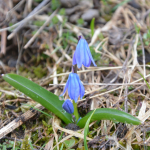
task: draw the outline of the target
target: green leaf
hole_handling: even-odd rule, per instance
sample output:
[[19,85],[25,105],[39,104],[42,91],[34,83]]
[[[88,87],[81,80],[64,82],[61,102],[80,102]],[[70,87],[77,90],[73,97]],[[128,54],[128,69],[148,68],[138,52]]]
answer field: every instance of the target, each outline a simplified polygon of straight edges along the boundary
[[150,39],[150,28],[147,33],[147,38]]
[[138,24],[134,24],[137,35],[138,33],[139,35],[140,29],[137,25]]
[[61,4],[59,0],[53,0],[51,1],[51,5],[50,5],[52,10],[54,11],[55,10],[59,7],[60,7]]
[[[109,120],[116,121],[120,122],[125,123],[136,125],[142,124],[141,123],[141,121],[137,118],[129,114],[119,110],[108,108],[100,108],[96,109],[96,110],[93,116],[92,117],[90,122],[92,122],[98,120]],[[83,128],[85,125],[88,119],[93,112],[94,111],[90,111],[88,114],[81,119],[79,121],[77,124],[80,128]]]
[[18,75],[14,74],[7,74],[3,76],[3,79],[11,85],[13,86],[20,91],[31,98],[32,99],[36,101],[52,112],[66,123],[72,123],[72,119],[70,114],[67,113],[63,110],[62,105],[64,101],[60,101],[58,96],[57,96],[50,92],[45,89],[37,84],[29,80],[28,79]]
[[94,34],[94,28],[95,18],[93,18],[90,24],[91,32],[92,37]]
[[58,23],[59,21],[57,17],[55,15],[52,19],[52,22],[54,25]]
[[84,20],[81,18],[80,17],[77,21],[77,23],[80,27],[81,26],[84,24]]
[[62,16],[66,14],[66,12],[65,8],[61,8],[59,12],[58,11],[59,15],[63,15]]
[[148,46],[149,45],[149,41],[145,41],[145,45]]
[[37,30],[34,31],[33,30],[31,34],[34,35],[36,34]]
[[6,145],[3,145],[3,150],[6,150]]
[[62,143],[60,150],[63,150],[63,145]]
[[118,7],[122,6],[129,2],[131,0],[125,0],[121,2],[114,7],[113,7],[112,11],[116,11],[114,10],[118,9]]
[[32,150],[33,148],[34,150],[31,140],[29,140],[29,144]]
[[144,39],[146,40],[147,39],[147,35],[148,34],[144,33],[143,38]]
[[63,142],[65,145],[67,149],[71,147],[75,144],[75,139],[72,138],[72,139],[67,140]]
[[37,20],[39,21],[33,21],[33,24],[39,27],[41,27],[44,23],[46,21],[41,21]]
[[84,144],[85,150],[89,150],[88,149],[86,138],[89,131],[89,124],[92,117],[96,110],[96,108],[89,117],[86,123],[84,131]]
[[91,53],[94,60],[95,61],[96,61],[100,60],[101,54],[100,53],[96,53],[93,46],[88,47],[90,48]]

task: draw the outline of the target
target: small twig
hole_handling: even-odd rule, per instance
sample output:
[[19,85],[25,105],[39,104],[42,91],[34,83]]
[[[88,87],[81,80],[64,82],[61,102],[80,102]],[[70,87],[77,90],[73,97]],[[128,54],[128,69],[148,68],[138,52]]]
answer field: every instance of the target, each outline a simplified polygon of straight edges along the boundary
[[[98,71],[102,70],[100,71],[105,70],[113,70],[122,68],[124,66],[118,66],[116,67],[90,67],[86,70],[84,70],[78,71],[78,74],[83,73],[94,71]],[[65,73],[57,74],[56,76],[60,76],[68,75],[72,72],[69,72]],[[53,75],[52,75],[48,78],[54,78],[55,76]],[[131,65],[129,66],[127,67],[129,68],[133,67],[135,66]],[[142,66],[144,65],[136,65],[137,67]],[[146,67],[150,67],[150,65],[145,65]]]
[[28,2],[27,6],[29,13],[31,11],[32,7],[32,0],[28,0],[27,4]]
[[56,62],[56,64],[61,64],[63,59],[64,59],[66,53],[69,47],[68,45],[63,51],[65,53],[62,53],[62,55]]
[[[115,84],[111,83],[83,83],[83,85],[92,85],[90,86],[97,85],[107,85],[111,86],[109,85],[114,86],[129,86],[134,85],[132,86],[137,85],[146,85],[146,82],[145,84],[141,83],[113,83]],[[67,84],[49,84],[49,86],[64,86]],[[148,84],[150,84],[149,82]]]
[[[6,41],[7,33],[8,32],[4,31],[1,33],[1,52],[0,53],[5,54],[6,52],[6,47],[7,39]],[[4,27],[5,27],[5,26],[4,25]]]
[[[125,83],[129,82],[128,81],[127,75],[128,76],[127,66],[129,58],[130,58],[132,45],[130,43],[128,50],[127,58],[126,59],[123,65],[124,67],[123,68],[125,69],[123,69],[125,76]],[[125,97],[125,101],[124,104],[125,108],[125,112],[128,112],[128,107],[127,103],[128,101],[128,97]],[[128,93],[128,88],[126,85],[124,93],[126,96]],[[130,78],[129,76],[129,80],[130,82]]]
[[2,68],[5,74],[5,72],[6,72],[4,63],[1,61],[0,60],[0,65]]
[[[60,47],[59,50],[61,51],[62,55],[64,55],[65,56],[67,60],[72,61],[72,58],[66,53],[64,51],[60,43],[61,43],[61,39],[60,41],[59,39],[57,43],[58,47]],[[68,48],[70,46],[67,46],[67,50]]]
[[[15,24],[9,27],[8,27],[1,29],[0,28],[0,32],[8,30],[11,30],[16,27],[20,25],[20,24],[24,24],[24,26],[27,25],[23,23],[25,23],[31,19],[36,15],[43,11],[48,5],[48,4],[42,8],[38,11],[30,16]],[[9,37],[10,35],[6,38],[9,39],[11,39],[11,37]],[[14,35],[13,34],[13,36],[14,36]]]
[[26,1],[24,0],[20,0],[22,1],[18,2],[18,4],[10,10],[8,11],[7,15],[11,14],[12,12],[20,7],[21,7],[21,5]]
[[[88,98],[90,99],[101,96],[102,95],[115,91],[121,89],[122,86],[116,88],[103,93],[98,94],[90,97]],[[142,78],[139,79],[133,82],[131,82],[132,84],[140,81],[144,79]],[[82,101],[86,100],[86,98],[81,100],[80,101],[79,99],[77,103]],[[150,77],[150,74],[146,76],[145,79],[149,77]]]
[[150,13],[150,9],[149,9],[144,13],[143,17],[144,15],[144,20]]
[[116,103],[112,105],[111,108],[114,107],[114,106],[122,101],[124,101],[123,97],[124,98],[127,97],[129,95],[134,92],[138,90],[145,85],[142,85],[138,87],[130,92],[126,95],[122,96],[117,102],[114,102]]
[[49,17],[46,21],[35,34],[28,42],[24,47],[25,49],[29,47],[29,46],[35,39],[46,26],[56,14],[58,11],[58,9],[54,11]]
[[[12,92],[0,89],[0,93],[1,92],[5,93],[9,95],[17,96],[17,98],[25,98],[25,96],[20,95],[15,92]],[[32,98],[26,97],[26,99],[30,99]]]
[[[23,43],[20,47],[20,40],[19,41],[20,37],[19,39],[19,34],[17,34],[17,38],[18,48],[18,55],[19,53],[16,65],[16,71],[18,75],[19,65],[21,58],[23,50],[23,45],[22,47]],[[20,39],[22,40],[24,39],[22,38]]]
[[[22,122],[24,121],[26,121],[33,117],[36,113],[36,111],[31,111],[29,110],[26,112],[18,118],[17,118],[2,128],[0,130],[0,139],[4,137],[4,136],[8,134],[18,127],[24,123]],[[38,104],[34,107],[39,109],[41,110],[45,108],[40,104]],[[22,117],[23,119],[23,121],[21,119]]]
[[34,9],[31,13],[28,13],[30,14],[26,17],[28,18],[25,18],[13,32],[14,33],[12,33],[8,36],[8,40],[9,39],[13,38],[15,34],[19,31],[21,30],[19,29],[22,29],[29,19],[30,17],[31,19],[31,15],[33,17],[41,8],[47,4],[50,0],[44,0],[35,8]]
[[[140,37],[142,49],[143,57],[143,65],[144,75],[144,79],[146,75],[145,59],[145,52],[142,38],[141,33],[139,35]],[[145,87],[143,91],[144,93],[145,95]],[[145,84],[145,79],[144,82]]]

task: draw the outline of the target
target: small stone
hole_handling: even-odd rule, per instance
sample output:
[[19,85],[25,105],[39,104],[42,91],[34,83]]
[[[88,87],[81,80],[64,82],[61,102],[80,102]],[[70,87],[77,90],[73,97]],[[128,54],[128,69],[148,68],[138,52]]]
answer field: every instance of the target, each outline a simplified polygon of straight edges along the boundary
[[130,0],[128,3],[129,5],[137,9],[141,10],[141,6],[134,0]]
[[98,18],[99,16],[99,11],[95,9],[90,9],[86,11],[86,13],[85,11],[81,17],[84,21],[90,21],[94,18]]
[[68,8],[70,8],[76,6],[79,2],[79,0],[60,0],[61,3],[63,7]]
[[72,8],[66,8],[65,11],[66,15],[70,15],[74,13],[75,13],[76,9],[78,6],[76,6]]
[[77,12],[77,13],[82,12],[83,14],[83,11],[89,8],[90,8],[90,4],[88,3],[83,3],[82,1],[79,3],[80,4],[76,6],[71,8],[67,8],[65,9],[66,15],[70,15]]
[[11,67],[16,67],[17,61],[16,59],[11,58],[8,62],[8,66]]
[[80,129],[80,127],[73,123],[68,124],[65,128],[71,130],[76,131]]
[[79,19],[82,12],[80,12],[75,14],[74,14],[70,16],[69,21],[72,23],[76,23],[78,19]]

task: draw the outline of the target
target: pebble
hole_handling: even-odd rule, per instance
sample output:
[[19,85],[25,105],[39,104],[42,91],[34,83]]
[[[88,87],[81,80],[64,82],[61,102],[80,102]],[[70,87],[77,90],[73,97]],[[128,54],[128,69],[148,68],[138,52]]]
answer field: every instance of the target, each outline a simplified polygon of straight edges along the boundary
[[86,13],[85,11],[81,17],[84,21],[91,21],[93,17],[94,18],[98,18],[99,16],[99,11],[95,9],[90,9],[86,11]]
[[77,21],[80,17],[82,13],[83,12],[79,12],[70,16],[69,21],[72,23],[77,23]]
[[8,66],[11,67],[16,67],[17,60],[12,58],[8,61]]
[[60,0],[62,6],[66,8],[70,8],[75,6],[78,5],[79,1],[80,0]]

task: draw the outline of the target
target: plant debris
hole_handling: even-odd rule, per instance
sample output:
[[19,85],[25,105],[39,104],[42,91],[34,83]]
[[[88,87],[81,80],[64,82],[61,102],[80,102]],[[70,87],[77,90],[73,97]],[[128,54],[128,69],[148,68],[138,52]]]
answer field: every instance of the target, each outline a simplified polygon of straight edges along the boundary
[[[140,149],[150,149],[150,139],[149,135],[150,127],[150,114],[149,93],[150,73],[150,0],[125,0],[121,1],[115,0],[91,0],[87,1],[83,0],[35,0],[21,1],[17,0],[7,1],[0,0],[1,11],[0,12],[0,31],[1,35],[0,44],[0,74],[15,73],[25,77],[35,82],[58,96],[62,93],[69,74],[71,72],[72,58],[80,35],[86,39],[89,45],[94,61],[96,61],[97,67],[92,66],[88,68],[83,66],[77,71],[85,88],[85,95],[83,99],[78,101],[79,112],[81,116],[97,108],[111,108],[124,111],[138,118],[142,121],[142,125],[137,126],[129,125],[113,121],[103,120],[91,123],[89,127],[89,132],[87,137],[89,149]],[[0,149],[26,149],[35,149],[39,150],[58,149],[64,150],[69,149],[84,150],[84,135],[83,130],[76,126],[69,124],[68,126],[63,122],[57,118],[49,111],[42,106],[12,87],[0,77]],[[95,18],[94,25],[90,25],[93,18]],[[69,98],[68,93],[64,94],[65,99]],[[38,112],[33,107],[43,111]],[[31,105],[31,107],[25,104]]]

